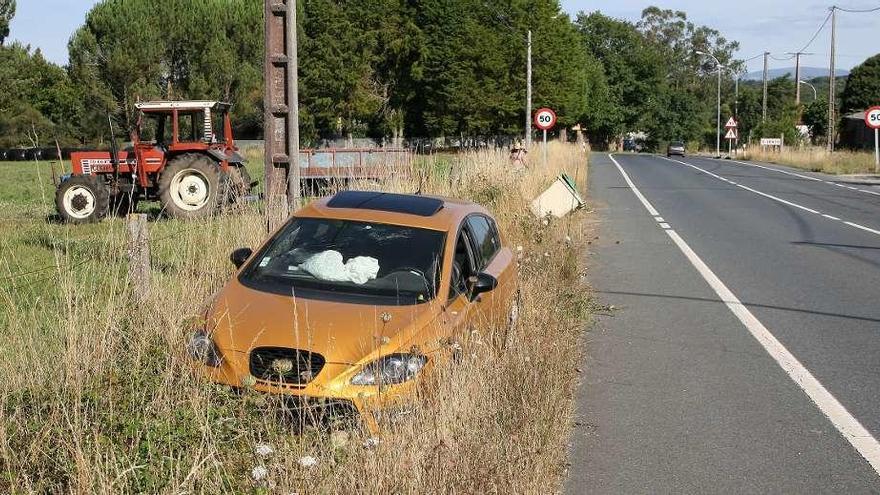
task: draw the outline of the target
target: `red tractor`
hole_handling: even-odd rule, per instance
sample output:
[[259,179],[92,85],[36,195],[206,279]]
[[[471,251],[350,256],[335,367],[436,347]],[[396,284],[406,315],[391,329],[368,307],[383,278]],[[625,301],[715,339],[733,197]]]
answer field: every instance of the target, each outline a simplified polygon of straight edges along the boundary
[[76,152],[71,154],[72,173],[63,179],[56,190],[56,206],[59,214],[66,222],[81,223],[97,221],[112,212],[125,213],[134,210],[138,201],[159,199],[165,213],[176,218],[197,218],[211,215],[220,207],[248,194],[252,185],[244,164],[245,160],[234,143],[229,115],[230,104],[212,101],[155,101],[135,104],[140,113],[137,124],[131,135],[132,147],[121,151],[112,146],[110,152]]

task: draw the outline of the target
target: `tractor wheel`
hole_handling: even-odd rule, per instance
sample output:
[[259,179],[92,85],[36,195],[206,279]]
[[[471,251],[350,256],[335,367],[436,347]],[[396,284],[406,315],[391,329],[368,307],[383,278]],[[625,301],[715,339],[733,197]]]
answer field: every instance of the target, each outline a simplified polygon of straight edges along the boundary
[[185,154],[172,159],[161,173],[159,180],[159,196],[164,209],[169,215],[175,218],[191,219],[209,216],[215,212],[220,200],[220,169],[217,162],[204,155],[198,154]]
[[65,222],[77,224],[97,222],[108,214],[110,198],[108,189],[102,178],[98,176],[87,176],[77,175],[71,177],[60,184],[56,192],[56,207],[59,214]]
[[222,197],[226,206],[234,207],[243,202],[243,199],[250,194],[252,181],[247,170],[244,166],[237,166],[231,165],[224,175],[223,182],[224,191]]

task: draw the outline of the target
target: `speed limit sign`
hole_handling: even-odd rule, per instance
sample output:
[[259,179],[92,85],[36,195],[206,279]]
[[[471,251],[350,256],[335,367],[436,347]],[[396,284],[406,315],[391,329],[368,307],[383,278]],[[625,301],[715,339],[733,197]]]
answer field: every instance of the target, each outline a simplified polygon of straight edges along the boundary
[[551,129],[555,126],[557,119],[557,115],[552,109],[546,108],[541,108],[534,114],[534,123],[538,129],[546,131]]
[[869,128],[876,129],[880,129],[880,106],[876,106],[868,109],[865,113],[865,120],[866,124]]

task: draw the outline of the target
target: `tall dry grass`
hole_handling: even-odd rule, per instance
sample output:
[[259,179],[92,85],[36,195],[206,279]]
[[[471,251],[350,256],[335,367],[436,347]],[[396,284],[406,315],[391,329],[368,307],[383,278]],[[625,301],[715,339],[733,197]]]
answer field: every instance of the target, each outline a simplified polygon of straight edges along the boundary
[[[527,203],[563,169],[585,182],[586,156],[575,146],[552,145],[550,168],[512,169],[504,153],[482,152],[455,157],[435,157],[418,165],[412,177],[392,180],[384,188],[405,192],[421,191],[478,200],[496,213],[501,228],[520,259],[521,316],[505,347],[498,346],[494,328],[476,328],[465,342],[460,364],[440,368],[424,385],[413,414],[375,438],[357,427],[331,431],[295,428],[284,413],[280,398],[213,385],[196,378],[183,349],[192,323],[206,301],[233,272],[226,256],[236,246],[256,246],[264,237],[262,217],[254,211],[184,224],[168,233],[153,223],[153,294],[146,304],[135,304],[125,280],[123,229],[111,226],[94,244],[94,262],[64,259],[70,251],[58,249],[59,267],[39,297],[23,297],[9,285],[0,285],[5,325],[0,351],[0,493],[202,493],[235,492],[276,493],[540,493],[557,491],[564,468],[581,331],[590,312],[578,257],[586,244],[581,212],[563,221],[542,222],[528,213]],[[272,453],[256,453],[257,446],[269,446]]]
[[787,148],[782,152],[761,149],[755,146],[745,151],[742,159],[785,165],[811,171],[837,175],[848,174],[867,174],[875,172],[875,163],[873,153],[846,151],[842,150],[829,153],[826,148],[819,147]]

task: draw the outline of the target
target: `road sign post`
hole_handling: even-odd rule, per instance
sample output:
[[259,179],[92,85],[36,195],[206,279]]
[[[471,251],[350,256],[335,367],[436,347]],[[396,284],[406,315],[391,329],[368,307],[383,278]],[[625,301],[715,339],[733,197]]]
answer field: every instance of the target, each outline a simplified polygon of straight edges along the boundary
[[732,115],[728,120],[725,125],[726,133],[725,137],[728,141],[729,147],[729,155],[732,154],[733,149],[732,146],[734,141],[738,139],[738,124],[735,119]]
[[543,166],[547,168],[547,132],[554,127],[557,121],[557,115],[552,109],[546,108],[542,108],[537,110],[534,117],[534,122],[537,128],[543,131]]
[[865,122],[868,127],[874,130],[875,158],[875,173],[880,173],[880,106],[874,106],[865,111]]

